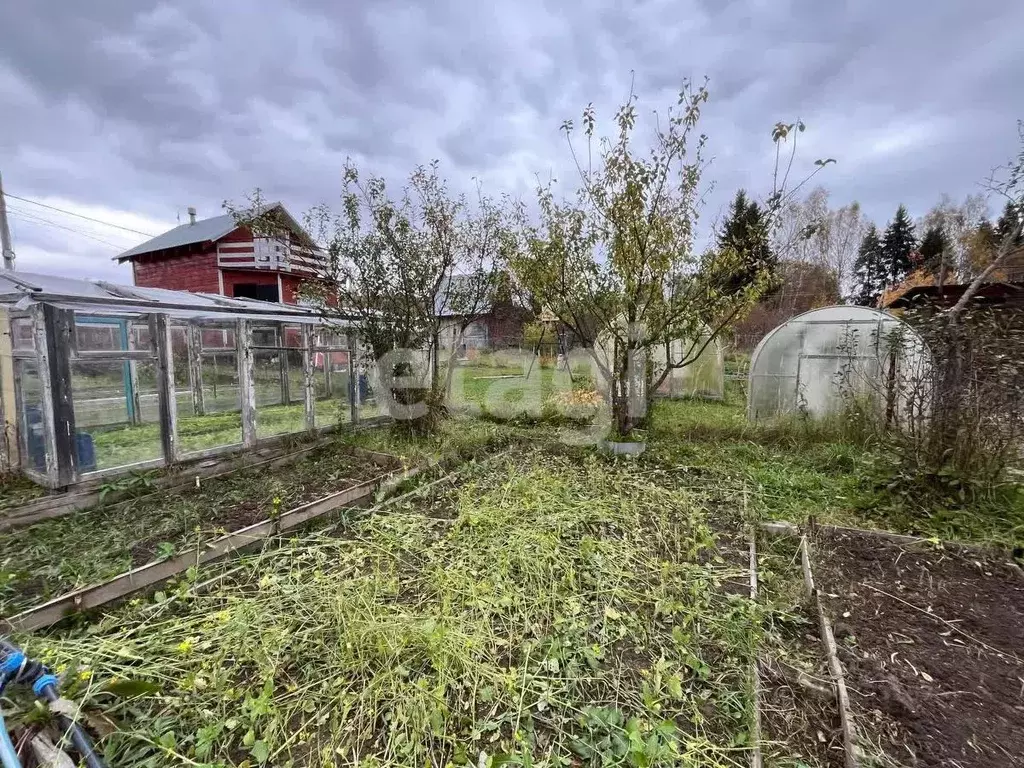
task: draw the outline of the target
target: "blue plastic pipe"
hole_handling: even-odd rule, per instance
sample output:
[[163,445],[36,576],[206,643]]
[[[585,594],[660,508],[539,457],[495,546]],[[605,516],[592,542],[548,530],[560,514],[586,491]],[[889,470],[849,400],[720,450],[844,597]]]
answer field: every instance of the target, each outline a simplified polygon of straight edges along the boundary
[[3,768],[22,768],[13,744],[10,739],[2,714],[0,712],[0,765]]

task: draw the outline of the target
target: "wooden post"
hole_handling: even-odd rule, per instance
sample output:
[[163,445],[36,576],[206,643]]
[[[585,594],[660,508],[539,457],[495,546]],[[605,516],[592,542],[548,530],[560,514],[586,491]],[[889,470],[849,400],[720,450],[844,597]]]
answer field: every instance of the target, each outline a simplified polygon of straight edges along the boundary
[[174,365],[172,349],[171,326],[166,314],[149,314],[149,325],[152,348],[156,356],[156,373],[159,407],[159,418],[163,453],[166,464],[174,464],[178,459],[178,439],[175,396],[174,391]]
[[189,324],[187,334],[187,347],[189,366],[189,376],[194,416],[205,416],[205,397],[203,385],[201,345],[202,341],[201,327],[196,324]]
[[308,431],[312,431],[316,428],[315,417],[315,401],[314,368],[315,359],[314,344],[314,326],[307,324],[301,325],[302,335],[303,395],[303,399],[305,411],[305,426]]
[[0,473],[11,471],[17,468],[19,463],[16,418],[13,348],[9,315],[5,309],[0,308]]
[[291,397],[289,375],[289,364],[285,330],[284,325],[280,323],[275,324],[275,334],[277,341],[279,356],[281,399],[282,404],[287,406],[291,404]]
[[73,311],[59,309],[51,305],[44,304],[37,307],[34,318],[36,347],[42,388],[44,437],[46,449],[46,475],[52,487],[65,487],[76,481],[78,476],[75,417],[72,398],[70,357],[74,318]]
[[245,448],[254,448],[257,441],[257,422],[254,380],[254,358],[252,346],[252,329],[250,321],[244,320],[238,320],[236,326],[236,344],[238,363],[238,374],[242,427],[242,441]]
[[[128,369],[128,378],[131,402],[131,421],[133,425],[139,425],[143,423],[137,362],[133,360],[127,361]],[[131,320],[124,320],[122,330],[124,337],[124,345],[127,350],[132,351],[136,349]]]
[[354,359],[357,352],[357,338],[352,334],[347,334],[348,359],[349,381],[350,420],[352,424],[357,424],[359,420],[360,392],[360,387],[357,378],[359,371]]

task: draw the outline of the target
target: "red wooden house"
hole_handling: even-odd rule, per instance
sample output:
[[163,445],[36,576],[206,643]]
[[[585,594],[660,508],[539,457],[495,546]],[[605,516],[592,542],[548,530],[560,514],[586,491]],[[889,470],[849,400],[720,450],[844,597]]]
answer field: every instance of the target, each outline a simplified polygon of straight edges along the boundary
[[250,229],[239,225],[230,214],[196,221],[194,208],[189,209],[189,221],[119,255],[117,262],[131,262],[135,285],[295,304],[301,282],[324,276],[324,262],[321,253],[307,233],[279,202],[264,206],[264,212],[274,211],[285,232],[273,237],[254,237]]

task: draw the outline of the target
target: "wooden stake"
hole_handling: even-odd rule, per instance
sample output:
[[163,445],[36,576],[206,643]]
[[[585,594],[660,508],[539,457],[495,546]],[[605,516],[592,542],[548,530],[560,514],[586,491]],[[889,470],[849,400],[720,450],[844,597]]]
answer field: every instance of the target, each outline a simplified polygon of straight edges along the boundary
[[314,327],[308,324],[301,325],[302,332],[303,400],[304,404],[305,424],[307,431],[312,431],[316,428],[315,417],[315,377]]
[[189,376],[194,415],[201,416],[206,414],[204,389],[203,384],[201,344],[202,346],[202,331],[200,326],[195,324],[189,324],[187,335],[187,344],[189,367]]
[[[755,648],[755,655],[752,667],[752,689],[754,714],[752,731],[752,741],[753,747],[750,753],[750,762],[751,768],[762,768],[761,738],[762,728],[761,705],[760,658],[758,649]],[[756,529],[752,529],[750,534],[749,551],[750,600],[756,603],[758,598],[758,584],[756,538]]]
[[242,427],[242,443],[247,448],[255,447],[257,440],[257,418],[254,379],[254,359],[252,346],[251,323],[246,320],[238,320],[236,327],[236,344],[238,363],[238,373]]
[[169,465],[177,462],[179,457],[176,405],[174,390],[174,365],[172,349],[171,327],[166,314],[149,314],[150,335],[153,351],[156,356],[156,372],[162,448],[165,461]]

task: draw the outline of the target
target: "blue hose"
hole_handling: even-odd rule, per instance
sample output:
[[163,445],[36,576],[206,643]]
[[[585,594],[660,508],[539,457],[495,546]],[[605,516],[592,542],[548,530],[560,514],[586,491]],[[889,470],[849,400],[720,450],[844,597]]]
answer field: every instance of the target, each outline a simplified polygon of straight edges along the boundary
[[10,739],[2,714],[0,712],[0,765],[3,768],[23,768],[17,755],[13,744]]

